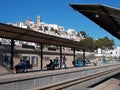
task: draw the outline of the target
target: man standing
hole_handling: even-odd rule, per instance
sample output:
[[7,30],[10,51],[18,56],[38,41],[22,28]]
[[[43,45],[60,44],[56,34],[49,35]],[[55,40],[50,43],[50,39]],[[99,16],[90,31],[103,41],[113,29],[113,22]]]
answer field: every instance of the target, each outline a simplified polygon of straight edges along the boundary
[[66,63],[67,59],[64,55],[63,60],[63,65],[66,70],[67,66]]

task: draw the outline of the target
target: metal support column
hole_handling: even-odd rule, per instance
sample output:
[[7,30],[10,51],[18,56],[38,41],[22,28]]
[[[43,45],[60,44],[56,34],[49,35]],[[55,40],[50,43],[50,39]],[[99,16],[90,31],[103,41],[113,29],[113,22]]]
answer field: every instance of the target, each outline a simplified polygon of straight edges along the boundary
[[82,52],[83,50],[83,59],[84,61],[86,57],[85,56],[85,50],[83,48]]
[[60,45],[60,69],[62,69],[62,47]]
[[13,70],[13,66],[14,62],[13,62],[14,50],[14,41],[15,40],[11,39],[11,70]]
[[75,48],[73,48],[73,61],[75,61]]
[[41,61],[41,70],[43,70],[43,44],[41,42],[41,49],[40,47],[41,51],[40,53]]
[[85,59],[86,59],[85,54],[85,50],[83,48],[82,52],[83,50],[83,58],[84,66],[86,62]]

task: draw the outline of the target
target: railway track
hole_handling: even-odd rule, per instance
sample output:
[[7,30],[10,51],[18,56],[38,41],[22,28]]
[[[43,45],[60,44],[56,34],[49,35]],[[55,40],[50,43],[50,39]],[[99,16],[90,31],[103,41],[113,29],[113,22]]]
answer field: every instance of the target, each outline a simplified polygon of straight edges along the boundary
[[94,74],[83,77],[77,78],[71,80],[58,83],[51,85],[40,88],[34,90],[61,90],[69,88],[75,85],[78,85],[79,84],[93,79],[104,76],[104,75],[109,74],[117,70],[120,70],[120,68],[117,68],[113,69],[101,72]]

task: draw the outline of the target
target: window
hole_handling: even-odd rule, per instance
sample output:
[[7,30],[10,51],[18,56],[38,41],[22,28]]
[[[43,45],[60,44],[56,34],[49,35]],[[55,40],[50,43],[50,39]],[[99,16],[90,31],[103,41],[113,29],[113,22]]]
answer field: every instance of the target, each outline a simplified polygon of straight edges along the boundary
[[44,30],[48,30],[48,27],[46,26],[45,25]]
[[9,55],[5,55],[4,62],[8,67],[9,69],[11,66],[11,56]]
[[46,56],[44,57],[45,61],[49,61],[50,59],[50,57],[48,56]]
[[60,57],[55,57],[55,59],[60,60]]
[[22,60],[29,60],[30,61],[30,65],[31,64],[34,66],[38,66],[38,57],[36,56],[31,56],[27,55],[29,56],[25,55],[21,57],[24,59]]
[[42,26],[39,26],[39,30],[42,30],[43,29]]
[[23,60],[30,60],[30,57],[28,56],[22,56]]
[[38,64],[38,57],[36,56],[31,56],[31,63],[33,66],[37,66]]

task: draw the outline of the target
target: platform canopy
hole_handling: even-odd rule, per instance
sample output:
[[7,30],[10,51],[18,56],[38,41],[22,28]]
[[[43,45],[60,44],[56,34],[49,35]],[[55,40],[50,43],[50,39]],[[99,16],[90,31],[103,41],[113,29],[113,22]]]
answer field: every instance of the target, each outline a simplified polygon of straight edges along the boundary
[[71,7],[75,10],[79,12],[94,22],[104,29],[110,33],[114,36],[118,38],[119,40],[120,38],[120,9],[115,8],[103,5],[95,4],[97,5],[85,4],[70,4]]
[[0,24],[0,37],[3,38],[18,40],[31,42],[40,43],[54,45],[64,47],[66,47],[78,49],[84,49],[84,50],[88,48],[90,47],[87,45],[82,44],[79,42],[67,39],[54,36],[42,33],[37,31],[31,30],[20,28],[13,26],[1,23]]

